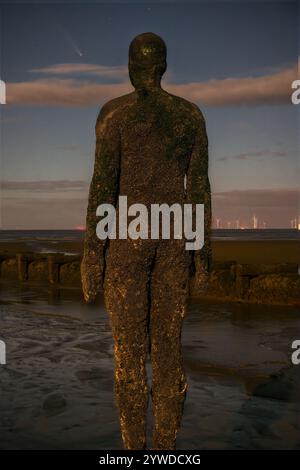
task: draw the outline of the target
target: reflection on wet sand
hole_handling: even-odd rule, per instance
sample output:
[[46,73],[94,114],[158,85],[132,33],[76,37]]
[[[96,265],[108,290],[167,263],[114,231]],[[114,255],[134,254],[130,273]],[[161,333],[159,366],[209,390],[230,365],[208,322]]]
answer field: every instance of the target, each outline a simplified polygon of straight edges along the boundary
[[[85,306],[77,289],[56,290],[48,287],[0,284],[0,338],[7,344],[7,365],[0,367],[1,400],[0,405],[0,448],[101,449],[122,447],[113,393],[113,346],[108,318],[100,300],[97,306]],[[227,448],[258,449],[300,448],[300,413],[299,396],[300,388],[299,367],[291,365],[291,344],[299,332],[300,318],[296,309],[242,304],[192,302],[183,328],[183,349],[189,386],[182,425],[178,438],[178,449],[216,449]]]

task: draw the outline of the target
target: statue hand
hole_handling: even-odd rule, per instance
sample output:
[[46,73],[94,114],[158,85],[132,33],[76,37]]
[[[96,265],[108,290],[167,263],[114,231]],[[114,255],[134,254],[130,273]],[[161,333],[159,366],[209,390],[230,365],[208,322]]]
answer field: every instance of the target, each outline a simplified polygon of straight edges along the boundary
[[81,264],[81,279],[83,292],[84,296],[84,300],[88,303],[94,302],[97,295],[102,289],[103,271],[103,260],[99,259],[96,259],[90,255],[84,254]]

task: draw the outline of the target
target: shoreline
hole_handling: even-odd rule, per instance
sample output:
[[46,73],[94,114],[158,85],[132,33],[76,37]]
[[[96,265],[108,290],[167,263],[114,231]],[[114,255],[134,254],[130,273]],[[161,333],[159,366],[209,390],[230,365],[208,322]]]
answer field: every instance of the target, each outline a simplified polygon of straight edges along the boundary
[[[250,240],[214,239],[212,243],[213,257],[215,262],[234,261],[244,264],[245,263],[269,264],[278,263],[299,263],[299,240],[272,240],[268,239],[254,240]],[[0,241],[0,256],[15,255],[19,253],[52,254],[68,254],[76,256],[81,256],[83,248],[83,241],[54,239],[38,239],[32,240],[28,240]]]

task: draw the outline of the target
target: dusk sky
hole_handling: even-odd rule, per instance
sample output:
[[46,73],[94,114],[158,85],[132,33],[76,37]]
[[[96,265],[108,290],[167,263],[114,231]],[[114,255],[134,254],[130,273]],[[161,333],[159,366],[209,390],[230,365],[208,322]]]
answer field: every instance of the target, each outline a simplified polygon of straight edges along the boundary
[[0,227],[4,229],[74,228],[84,225],[89,184],[93,169],[95,140],[94,126],[101,105],[112,98],[131,91],[127,70],[128,45],[134,36],[143,32],[151,31],[162,36],[168,46],[168,70],[162,85],[166,90],[195,102],[205,115],[209,140],[210,162],[210,177],[213,194],[214,226],[218,217],[225,228],[229,220],[233,228],[238,220],[240,225],[249,226],[252,215],[256,214],[261,226],[264,221],[268,227],[290,227],[290,220],[299,215],[297,188],[299,184],[299,107],[291,104],[291,83],[298,78],[297,68],[299,53],[299,2],[210,2],[194,1],[126,2],[74,2],[56,2],[0,2],[1,28],[1,61],[0,76],[7,84],[7,104],[0,107],[1,142],[2,218]]

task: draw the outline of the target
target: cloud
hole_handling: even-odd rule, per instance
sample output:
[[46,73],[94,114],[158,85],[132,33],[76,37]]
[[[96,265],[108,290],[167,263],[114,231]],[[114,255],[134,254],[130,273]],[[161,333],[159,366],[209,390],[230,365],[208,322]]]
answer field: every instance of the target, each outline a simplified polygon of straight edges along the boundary
[[88,191],[89,185],[87,181],[81,180],[64,180],[22,181],[2,180],[0,186],[2,191],[1,208],[2,228],[11,229],[67,229],[80,225],[84,225],[86,214]]
[[3,180],[0,184],[2,190],[11,191],[51,192],[54,191],[79,191],[86,190],[88,183],[82,180],[59,180],[25,181],[19,181]]
[[192,101],[212,106],[222,106],[261,105],[286,104],[291,102],[291,84],[297,75],[297,67],[293,67],[268,75],[257,77],[235,78],[229,78],[221,80],[213,80],[203,83],[193,83],[177,85],[171,85],[172,92],[186,97]]
[[[70,228],[85,222],[88,192],[88,182],[81,180],[68,180],[46,181],[2,181],[2,212],[3,228],[33,229],[52,228]],[[238,220],[248,226],[254,213],[258,216],[259,222],[266,221],[268,227],[289,227],[291,219],[297,216],[298,210],[299,192],[297,188],[282,188],[280,189],[255,189],[226,191],[213,193],[212,198],[214,219],[220,218],[222,225],[226,227],[226,220],[231,221],[233,225]]]
[[42,199],[37,197],[27,198],[22,197],[14,198],[3,198],[1,214],[2,216],[2,229],[67,229],[74,228],[79,225],[84,225],[86,216],[87,197],[69,198],[61,196],[54,199]]
[[252,224],[251,220],[254,214],[258,217],[259,223],[259,227],[262,227],[262,222],[265,222],[268,228],[290,227],[290,220],[298,216],[299,210],[299,192],[297,188],[283,188],[279,189],[261,189],[235,190],[223,192],[217,192],[213,194],[212,205],[214,220],[218,218],[221,220],[221,226],[227,228],[227,221],[231,221],[231,227],[235,226],[237,220],[239,220],[240,224],[251,228]]
[[42,68],[38,68],[30,70],[30,72],[42,74],[59,75],[81,74],[84,75],[95,75],[101,77],[119,79],[128,79],[128,66],[110,66],[93,64],[73,63],[63,63],[61,64],[55,64],[51,66]]
[[60,145],[56,147],[59,150],[69,151],[73,152],[71,151],[76,151],[80,149],[80,146],[77,144],[66,144],[64,145]]
[[284,188],[282,189],[263,189],[235,190],[223,192],[218,192],[214,193],[213,198],[216,204],[230,206],[241,206],[251,208],[256,207],[263,207],[267,208],[274,207],[280,208],[287,207],[297,207],[299,199],[299,190],[296,188]]
[[226,161],[232,159],[245,160],[250,158],[251,159],[258,157],[266,157],[264,156],[273,157],[283,157],[287,156],[287,152],[283,150],[275,150],[266,149],[262,150],[253,152],[247,152],[234,155],[232,155],[224,156],[217,159],[220,161]]
[[7,104],[22,105],[43,105],[66,106],[89,106],[98,105],[108,100],[132,91],[132,87],[129,83],[109,84],[100,84],[70,79],[42,79],[29,82],[15,83],[7,84]]
[[10,116],[12,117],[0,117],[0,124],[5,124],[15,122],[18,120],[16,119],[18,118]]
[[[164,82],[164,86],[169,92],[183,97],[198,104],[210,106],[277,105],[291,103],[291,84],[297,75],[297,67],[295,66],[271,74],[258,77],[230,78],[219,80],[210,80],[206,82],[198,82],[179,84]],[[125,94],[133,90],[129,81],[119,83],[103,84],[85,80],[61,78],[55,78],[39,79],[27,82],[7,83],[7,103],[17,105],[43,105],[66,106],[89,106],[98,105],[118,96]],[[86,67],[90,64],[60,64],[43,69],[54,70],[68,70],[76,65]],[[99,72],[107,66],[95,66]],[[108,66],[106,73],[112,68]]]
[[237,128],[241,130],[246,130],[251,129],[252,126],[253,125],[248,122],[244,121],[235,121],[237,122],[232,122],[232,127]]

